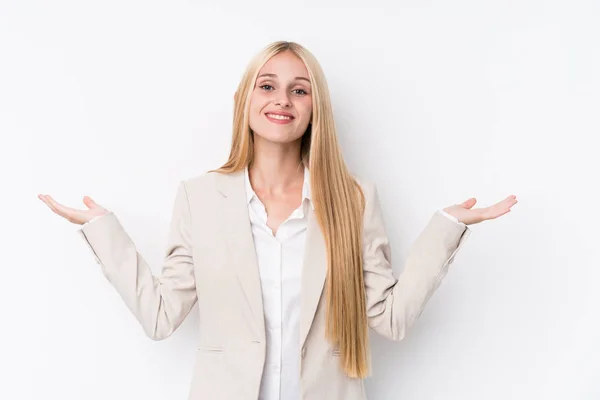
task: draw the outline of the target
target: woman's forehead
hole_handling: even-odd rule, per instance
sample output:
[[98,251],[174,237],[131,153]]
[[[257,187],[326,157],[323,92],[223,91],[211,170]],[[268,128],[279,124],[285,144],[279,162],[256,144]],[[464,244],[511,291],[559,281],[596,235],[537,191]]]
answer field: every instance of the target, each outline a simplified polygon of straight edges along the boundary
[[273,78],[272,74],[277,76],[276,77],[292,76],[297,77],[303,77],[308,79],[308,71],[303,61],[291,52],[282,52],[270,58],[263,66],[260,70],[258,76],[264,75],[268,75]]

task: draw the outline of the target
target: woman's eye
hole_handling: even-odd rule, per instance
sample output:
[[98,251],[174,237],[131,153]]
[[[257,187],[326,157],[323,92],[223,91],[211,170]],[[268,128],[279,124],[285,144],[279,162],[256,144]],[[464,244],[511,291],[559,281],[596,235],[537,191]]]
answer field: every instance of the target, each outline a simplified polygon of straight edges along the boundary
[[[258,87],[266,91],[270,91],[274,90],[274,86],[268,84],[264,84]],[[293,92],[297,95],[299,95],[303,96],[309,94],[303,89],[295,89],[291,92]]]

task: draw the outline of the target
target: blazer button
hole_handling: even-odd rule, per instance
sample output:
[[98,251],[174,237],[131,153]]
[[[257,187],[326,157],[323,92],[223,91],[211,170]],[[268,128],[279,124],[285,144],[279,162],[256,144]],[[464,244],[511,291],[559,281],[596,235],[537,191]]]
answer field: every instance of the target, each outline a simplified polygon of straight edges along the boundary
[[306,348],[304,347],[302,347],[301,354],[301,358],[304,359],[305,357],[306,352]]

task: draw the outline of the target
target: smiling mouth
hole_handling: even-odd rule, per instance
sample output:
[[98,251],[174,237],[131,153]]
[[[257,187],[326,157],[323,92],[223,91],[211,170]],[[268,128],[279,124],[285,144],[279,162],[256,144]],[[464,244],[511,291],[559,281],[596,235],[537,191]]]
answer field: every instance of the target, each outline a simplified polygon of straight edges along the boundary
[[269,118],[285,121],[286,120],[290,120],[294,119],[294,117],[275,114],[266,113],[268,114],[264,114]]

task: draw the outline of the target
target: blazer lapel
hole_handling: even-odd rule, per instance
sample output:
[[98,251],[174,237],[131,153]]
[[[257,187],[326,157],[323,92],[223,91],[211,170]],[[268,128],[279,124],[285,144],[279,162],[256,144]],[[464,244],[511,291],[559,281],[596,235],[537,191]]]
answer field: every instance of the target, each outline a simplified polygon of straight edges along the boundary
[[218,189],[225,197],[225,205],[223,218],[225,222],[225,237],[227,244],[227,251],[231,261],[231,266],[235,271],[250,308],[259,336],[264,341],[266,337],[265,333],[263,303],[260,277],[255,247],[251,229],[248,207],[246,203],[246,195],[244,177],[244,170],[229,174],[217,174]]
[[[263,306],[260,276],[246,199],[244,170],[233,173],[217,175],[217,188],[223,194],[225,203],[223,218],[225,222],[225,234],[229,256],[249,305],[258,331],[261,338],[265,339],[264,311]],[[312,323],[322,294],[326,277],[327,261],[325,243],[315,214],[311,207],[306,207],[308,211],[301,288],[300,346],[304,344]]]
[[300,345],[303,346],[313,321],[323,290],[327,269],[326,246],[315,214],[311,207],[307,207],[308,211],[308,218],[305,247],[302,273],[300,339]]

